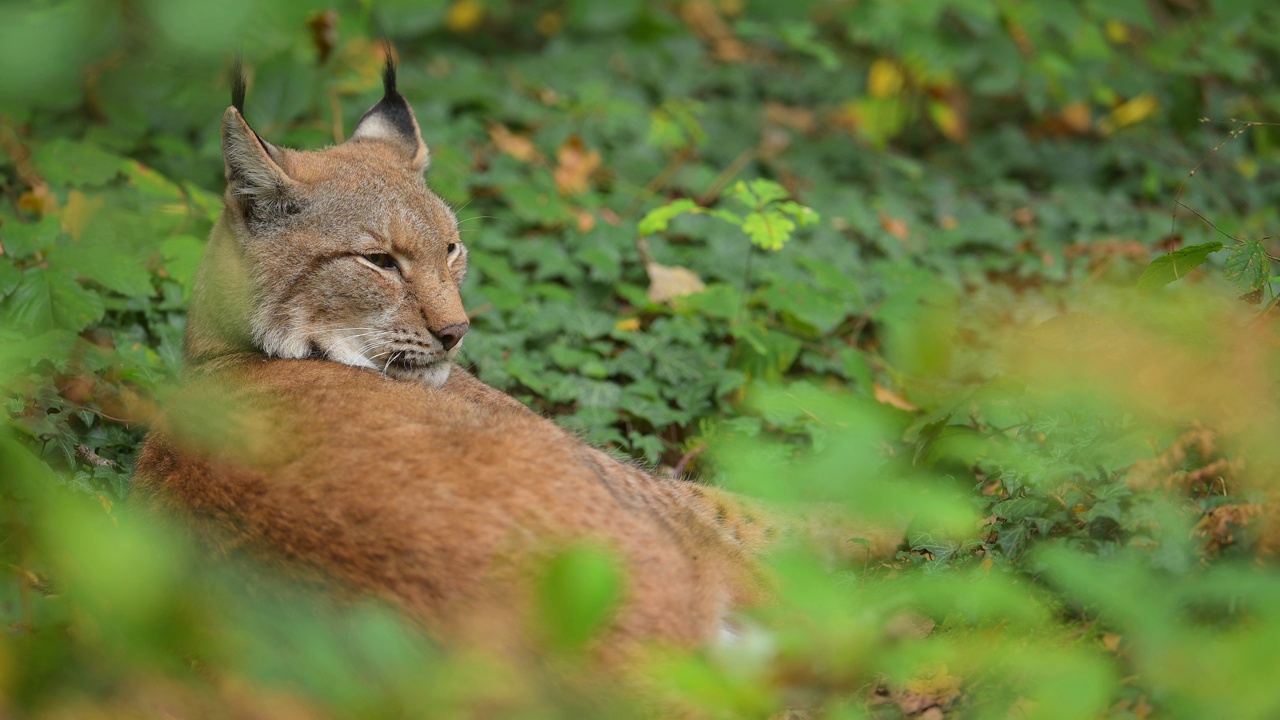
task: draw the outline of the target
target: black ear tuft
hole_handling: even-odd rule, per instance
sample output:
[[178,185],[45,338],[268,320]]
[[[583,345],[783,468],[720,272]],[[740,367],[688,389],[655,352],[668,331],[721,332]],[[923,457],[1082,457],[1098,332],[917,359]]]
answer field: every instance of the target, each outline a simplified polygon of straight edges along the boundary
[[396,67],[391,48],[388,42],[383,46],[386,59],[383,71],[384,97],[360,118],[349,140],[356,141],[373,140],[392,143],[402,147],[411,166],[419,170],[425,169],[429,160],[429,154],[421,139],[420,132],[409,103],[396,89]]
[[387,43],[384,48],[386,58],[382,76],[384,88],[384,97],[389,98],[397,95],[396,84],[396,66],[390,45]]
[[233,68],[232,87],[232,104],[242,116],[244,112],[244,107],[247,85],[241,57],[237,54]]

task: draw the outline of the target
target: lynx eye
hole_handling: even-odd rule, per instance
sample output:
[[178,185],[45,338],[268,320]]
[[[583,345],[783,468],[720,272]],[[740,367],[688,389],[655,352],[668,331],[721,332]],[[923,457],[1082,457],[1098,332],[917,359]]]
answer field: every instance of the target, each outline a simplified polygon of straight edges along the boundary
[[399,266],[395,259],[389,254],[383,253],[373,253],[360,256],[362,260],[380,269],[400,272]]

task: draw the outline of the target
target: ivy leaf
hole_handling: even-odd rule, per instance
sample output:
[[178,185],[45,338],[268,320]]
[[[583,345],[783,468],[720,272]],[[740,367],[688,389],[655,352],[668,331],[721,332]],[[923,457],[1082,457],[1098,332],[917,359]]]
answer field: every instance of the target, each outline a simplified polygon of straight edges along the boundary
[[1161,287],[1183,277],[1191,270],[1205,262],[1209,255],[1220,250],[1224,247],[1222,242],[1215,241],[1186,247],[1161,256],[1152,261],[1139,279],[1137,285],[1139,290],[1148,291]]
[[1233,247],[1225,262],[1224,277],[1228,280],[1233,281],[1250,290],[1256,290],[1266,284],[1270,269],[1270,260],[1261,243],[1255,240],[1249,240]]
[[682,214],[702,212],[702,208],[690,199],[679,199],[651,211],[644,216],[639,223],[638,230],[641,235],[651,235],[666,230],[672,220]]

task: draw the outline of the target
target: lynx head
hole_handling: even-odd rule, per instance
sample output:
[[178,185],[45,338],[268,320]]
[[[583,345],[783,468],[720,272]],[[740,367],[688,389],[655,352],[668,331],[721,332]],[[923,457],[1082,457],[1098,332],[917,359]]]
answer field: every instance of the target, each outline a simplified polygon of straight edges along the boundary
[[194,363],[231,352],[255,351],[269,357],[326,359],[432,385],[443,384],[469,324],[458,291],[467,267],[467,252],[460,239],[454,214],[425,184],[423,174],[430,160],[411,107],[396,90],[395,68],[389,56],[383,77],[385,96],[360,119],[348,141],[320,151],[299,151],[276,146],[260,138],[243,117],[244,79],[238,71],[231,105],[222,116],[221,134],[226,179],[225,206],[197,276],[187,336],[187,357]]

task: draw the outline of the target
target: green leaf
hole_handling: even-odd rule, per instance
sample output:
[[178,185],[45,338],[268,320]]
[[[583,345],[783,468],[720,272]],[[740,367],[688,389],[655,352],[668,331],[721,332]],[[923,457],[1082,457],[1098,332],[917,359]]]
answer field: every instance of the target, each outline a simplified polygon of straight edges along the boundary
[[147,297],[154,293],[150,274],[145,265],[135,260],[131,262],[122,256],[120,249],[102,242],[59,246],[50,251],[47,255],[50,267],[73,271],[81,277],[95,282],[108,289],[129,297]]
[[104,184],[115,178],[124,169],[125,161],[122,157],[106,151],[91,143],[74,141],[58,138],[38,146],[33,155],[33,161],[46,180],[55,185],[66,185],[79,187]]
[[61,232],[61,222],[56,216],[49,215],[34,223],[9,222],[0,228],[0,244],[4,249],[4,254],[19,259],[28,257],[53,245]]
[[1259,241],[1249,240],[1233,247],[1226,260],[1223,276],[1228,280],[1238,283],[1248,290],[1255,290],[1266,284],[1270,269],[1270,259],[1265,249]]
[[680,199],[650,211],[639,221],[638,230],[641,235],[651,235],[666,230],[670,222],[676,217],[683,214],[701,212],[702,208],[690,199]]
[[160,247],[164,260],[164,266],[169,276],[181,285],[185,296],[189,298],[194,284],[194,279],[205,248],[205,243],[197,238],[184,235],[169,238],[162,242]]
[[774,211],[766,211],[748,214],[744,219],[742,225],[743,231],[747,233],[752,243],[766,250],[775,251],[780,250],[791,237],[796,227],[795,223],[780,212]]
[[539,583],[542,626],[549,640],[562,650],[577,650],[606,626],[621,597],[620,573],[615,558],[603,550],[588,546],[579,546],[563,551],[548,562]]
[[0,307],[0,323],[18,329],[41,331],[55,328],[78,332],[102,317],[105,309],[98,294],[80,286],[72,273],[64,270],[49,270],[42,268],[33,268],[25,272],[17,286]]
[[0,300],[2,300],[10,294],[18,285],[21,279],[22,273],[6,258],[0,256]]
[[1223,242],[1214,242],[1185,247],[1157,258],[1148,266],[1136,284],[1139,290],[1148,291],[1158,288],[1183,277],[1191,270],[1205,262],[1209,255],[1224,248]]
[[748,182],[739,181],[730,188],[726,195],[751,208],[759,209],[771,203],[787,198],[789,194],[787,190],[779,184],[773,181],[765,179],[755,179]]

